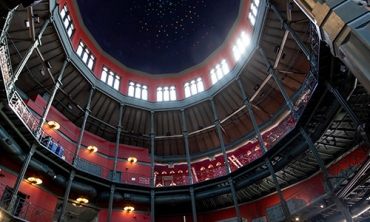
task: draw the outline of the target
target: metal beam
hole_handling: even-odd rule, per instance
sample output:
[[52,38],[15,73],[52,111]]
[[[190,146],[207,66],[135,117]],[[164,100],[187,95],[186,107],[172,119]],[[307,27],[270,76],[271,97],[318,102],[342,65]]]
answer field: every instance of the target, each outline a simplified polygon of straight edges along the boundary
[[190,155],[188,139],[188,134],[186,124],[186,120],[185,116],[184,109],[181,109],[182,118],[183,124],[183,134],[185,146],[186,156],[188,168],[189,183],[192,184],[194,183],[191,171],[191,164]]
[[214,116],[214,120],[218,135],[223,155],[227,174],[230,173],[230,168],[227,157],[225,145],[223,139],[222,133],[220,125],[220,122],[218,118],[215,106],[213,99],[210,99]]
[[270,63],[269,60],[261,47],[259,47],[259,49],[260,53],[265,61],[267,67],[270,74],[271,74],[275,81],[283,96],[286,102],[296,121],[300,118],[299,117],[295,111],[293,104],[290,98],[286,92],[283,86],[275,72]]

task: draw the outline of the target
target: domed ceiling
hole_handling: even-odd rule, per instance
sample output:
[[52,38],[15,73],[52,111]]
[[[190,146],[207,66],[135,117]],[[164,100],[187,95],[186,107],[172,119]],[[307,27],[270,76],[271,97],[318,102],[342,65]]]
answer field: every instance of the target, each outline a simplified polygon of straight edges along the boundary
[[177,73],[196,65],[202,62],[224,42],[239,14],[240,0],[142,0],[120,1],[113,0],[99,1],[77,0],[77,4],[84,23],[86,27],[103,50],[129,68],[151,74],[162,74]]

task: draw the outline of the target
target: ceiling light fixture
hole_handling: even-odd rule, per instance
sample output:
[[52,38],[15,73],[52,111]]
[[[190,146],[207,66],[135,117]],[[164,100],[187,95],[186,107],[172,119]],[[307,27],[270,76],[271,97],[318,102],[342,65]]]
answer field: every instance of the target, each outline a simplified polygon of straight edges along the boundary
[[88,148],[86,149],[92,153],[94,153],[98,151],[98,148],[95,146],[91,145],[87,147]]
[[34,185],[37,185],[42,184],[43,181],[41,179],[34,177],[30,177],[26,180],[29,182]]
[[76,199],[77,203],[82,204],[86,204],[90,201],[89,200],[83,197],[78,198]]
[[60,124],[55,121],[49,121],[48,123],[49,127],[55,130],[59,129],[60,128]]
[[131,212],[135,210],[135,208],[131,206],[126,206],[125,208],[124,206],[124,211]]
[[136,163],[137,162],[137,158],[133,157],[130,157],[126,160],[128,160],[128,162],[132,163]]

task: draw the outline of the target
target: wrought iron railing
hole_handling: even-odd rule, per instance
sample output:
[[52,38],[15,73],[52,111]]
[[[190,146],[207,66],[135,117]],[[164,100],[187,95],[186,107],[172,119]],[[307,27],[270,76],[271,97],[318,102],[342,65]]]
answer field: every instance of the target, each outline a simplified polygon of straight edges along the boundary
[[[28,221],[37,222],[48,222],[52,221],[54,213],[25,199],[19,196],[17,196],[17,198],[15,202],[13,207],[9,213],[14,216]],[[0,207],[7,211],[8,211],[9,204],[10,205],[13,194],[12,188],[9,187],[4,184],[0,183]]]

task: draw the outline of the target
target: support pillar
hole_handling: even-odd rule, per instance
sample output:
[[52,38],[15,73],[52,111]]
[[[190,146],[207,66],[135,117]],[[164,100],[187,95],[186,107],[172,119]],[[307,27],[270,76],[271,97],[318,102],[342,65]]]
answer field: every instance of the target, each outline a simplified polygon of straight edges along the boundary
[[301,135],[305,138],[306,142],[310,148],[310,149],[314,156],[324,176],[327,186],[327,193],[330,194],[333,192],[333,186],[330,180],[330,175],[322,159],[321,158],[319,153],[312,140],[303,127],[300,127],[300,131]]
[[241,215],[240,216],[240,211],[238,203],[235,189],[232,178],[230,177],[228,177],[228,181],[231,191],[233,199],[234,205],[234,207],[236,211],[237,220],[238,222],[242,222]]
[[334,201],[337,207],[342,214],[345,218],[347,222],[353,222],[353,219],[351,213],[349,212],[347,204],[343,201],[345,200],[339,199],[337,196],[336,198],[335,196]]
[[13,188],[13,192],[11,200],[9,205],[7,209],[10,213],[11,214],[13,214],[14,207],[17,200],[17,194],[18,194],[21,183],[24,178],[25,174],[27,170],[32,157],[36,149],[36,145],[34,144],[32,144],[29,152],[23,164],[20,172]]
[[122,120],[124,104],[120,104],[119,118],[117,127],[116,136],[115,153],[114,159],[114,163],[112,175],[111,181],[112,180],[113,182],[117,182],[116,173],[117,169],[118,153],[119,146],[120,142],[120,136],[122,128]]
[[46,120],[46,118],[48,114],[53,101],[56,93],[59,88],[62,84],[62,78],[66,67],[69,61],[66,59],[63,64],[59,74],[59,76],[54,87],[52,94],[51,94],[43,113],[42,118],[37,128],[36,132],[36,136],[39,137],[41,132],[42,127]]
[[110,222],[111,220],[112,211],[113,207],[113,199],[115,190],[115,186],[116,185],[112,184],[110,190],[109,204],[108,209],[108,215],[107,222]]
[[230,169],[228,161],[225,147],[224,143],[221,129],[220,124],[220,122],[218,118],[215,106],[213,99],[210,99],[212,106],[212,108],[214,116],[214,120],[218,135],[220,142],[221,147],[225,163],[226,171],[227,175],[228,174],[230,173]]
[[242,93],[243,99],[243,101],[247,108],[253,125],[258,139],[263,153],[266,153],[267,151],[267,149],[265,145],[259,129],[258,125],[254,116],[253,110],[252,109],[250,105],[241,81],[240,79],[237,79],[240,88]]
[[271,163],[269,159],[267,158],[266,157],[265,162],[268,167],[273,180],[275,185],[276,190],[280,200],[282,208],[285,218],[286,219],[288,219],[290,216],[290,212],[287,204],[282,194],[282,192],[279,183],[275,174],[275,172]]
[[72,170],[69,178],[67,186],[65,192],[64,196],[63,203],[59,218],[58,217],[58,222],[63,222],[65,221],[64,214],[65,216],[68,201],[71,188],[72,184],[75,174],[75,170]]
[[91,111],[90,110],[90,105],[92,98],[93,93],[95,89],[93,86],[90,91],[90,93],[86,107],[86,109],[83,121],[81,128],[81,129],[78,141],[76,150],[73,161],[73,165],[76,166],[77,166],[78,156],[81,145],[84,132],[86,124],[87,119]]
[[194,193],[194,189],[191,185],[190,189],[191,201],[192,210],[193,222],[197,222],[197,217],[196,206]]
[[295,120],[297,121],[299,118],[299,117],[296,112],[292,102],[290,98],[286,92],[275,71],[271,65],[264,51],[260,46],[259,49],[260,53],[265,61],[267,67],[269,72],[273,77],[284,98],[289,108],[292,113]]
[[347,204],[345,204],[343,200],[336,196],[334,192],[334,187],[331,181],[330,180],[330,175],[322,159],[321,158],[319,153],[311,138],[303,127],[300,127],[300,132],[305,139],[311,150],[324,176],[325,182],[326,182],[326,186],[325,188],[328,195],[333,197],[336,205],[340,210],[345,218],[346,218],[347,222],[353,221],[352,217],[348,209]]
[[155,192],[152,188],[151,193],[151,222],[155,222]]
[[186,120],[185,116],[184,109],[181,109],[183,125],[183,134],[185,145],[186,156],[188,169],[189,183],[189,184],[193,184],[194,183],[191,171],[191,164],[190,155],[188,139],[188,134],[186,124]]
[[330,82],[327,82],[325,83],[327,88],[335,97],[342,106],[343,108],[351,118],[353,121],[357,126],[361,125],[361,123],[359,119],[355,113],[353,111],[341,94],[337,89],[332,86]]
[[151,111],[151,129],[150,133],[151,151],[151,177],[152,175],[151,183],[151,187],[155,187],[155,178],[156,180],[154,173],[155,170],[153,169],[155,168],[154,161],[155,155],[154,157],[155,140],[154,122],[154,111]]

